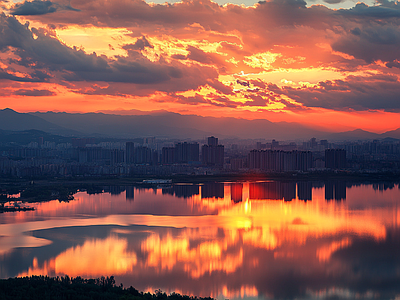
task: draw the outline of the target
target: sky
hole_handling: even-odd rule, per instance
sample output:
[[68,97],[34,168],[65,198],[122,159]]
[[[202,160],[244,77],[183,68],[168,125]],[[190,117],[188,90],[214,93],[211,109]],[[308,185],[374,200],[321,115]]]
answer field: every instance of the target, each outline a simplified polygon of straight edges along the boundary
[[293,122],[332,131],[350,130],[360,128],[377,133],[400,128],[400,3],[385,0],[358,2],[347,0],[306,1],[302,0],[235,1],[188,0],[177,2],[148,2],[140,0],[108,0],[12,1],[0,0],[0,109],[8,107],[20,112],[41,111],[98,112],[136,114],[140,111],[169,111],[184,114]]

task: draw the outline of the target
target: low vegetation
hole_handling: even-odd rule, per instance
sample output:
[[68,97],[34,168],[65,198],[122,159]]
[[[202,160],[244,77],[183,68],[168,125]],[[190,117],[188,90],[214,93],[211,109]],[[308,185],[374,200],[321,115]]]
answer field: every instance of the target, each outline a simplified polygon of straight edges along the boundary
[[175,293],[168,295],[160,290],[156,290],[154,294],[140,292],[133,287],[125,288],[121,285],[117,287],[113,276],[105,278],[91,279],[84,279],[80,277],[72,278],[67,276],[63,277],[32,276],[21,278],[12,278],[5,280],[0,280],[0,299],[9,300],[59,300],[111,300],[115,299],[122,300],[214,300],[211,298],[201,298],[186,296]]

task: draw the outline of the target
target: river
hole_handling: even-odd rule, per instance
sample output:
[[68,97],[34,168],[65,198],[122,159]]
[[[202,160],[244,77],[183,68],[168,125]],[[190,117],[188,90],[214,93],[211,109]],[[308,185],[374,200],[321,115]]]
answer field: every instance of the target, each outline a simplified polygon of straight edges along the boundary
[[31,204],[35,211],[8,212],[0,214],[0,278],[34,275],[97,277],[114,275],[117,283],[152,292],[156,290],[199,296],[209,296],[220,299],[400,299],[400,191],[398,183],[351,183],[343,181],[315,182],[308,181],[292,182],[273,181],[257,182],[242,182],[229,183],[179,184],[149,188],[127,186],[103,186],[103,193],[89,194],[85,191],[78,191],[70,202],[49,201]]

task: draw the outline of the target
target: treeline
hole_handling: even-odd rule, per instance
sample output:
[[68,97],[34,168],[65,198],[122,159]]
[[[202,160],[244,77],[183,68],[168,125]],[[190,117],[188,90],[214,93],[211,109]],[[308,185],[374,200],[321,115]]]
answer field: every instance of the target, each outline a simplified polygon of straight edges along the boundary
[[121,285],[117,287],[113,276],[107,278],[103,277],[96,279],[84,279],[80,277],[72,278],[67,276],[63,277],[32,276],[21,278],[12,278],[4,280],[0,280],[0,300],[51,300],[55,299],[66,300],[112,300],[116,299],[121,300],[214,300],[211,298],[201,298],[182,295],[175,293],[168,295],[160,290],[158,290],[153,294],[140,292],[133,287],[125,288]]
[[54,200],[65,201],[69,201],[74,199],[73,194],[77,193],[77,189],[73,187],[63,186],[65,185],[42,186],[31,185],[24,189],[21,193],[21,199],[29,202],[46,201]]

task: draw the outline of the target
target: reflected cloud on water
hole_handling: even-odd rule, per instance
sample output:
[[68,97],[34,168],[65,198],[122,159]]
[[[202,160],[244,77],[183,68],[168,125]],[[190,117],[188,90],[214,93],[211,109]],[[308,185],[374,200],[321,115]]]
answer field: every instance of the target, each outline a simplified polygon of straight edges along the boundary
[[[345,182],[335,182],[327,184],[308,182],[239,182],[202,185],[184,185],[159,189],[113,188],[114,192],[91,195],[80,191],[70,203],[49,202],[37,204],[37,210],[0,220],[1,242],[9,239],[18,241],[21,236],[28,238],[26,243],[8,242],[0,245],[0,273],[1,277],[36,275],[58,276],[62,275],[92,277],[115,275],[118,282],[146,291],[160,288],[167,292],[178,292],[192,295],[225,298],[326,299],[394,298],[400,294],[400,206],[400,191],[397,184],[384,189],[371,185],[351,185]],[[18,264],[10,263],[19,260]]]

